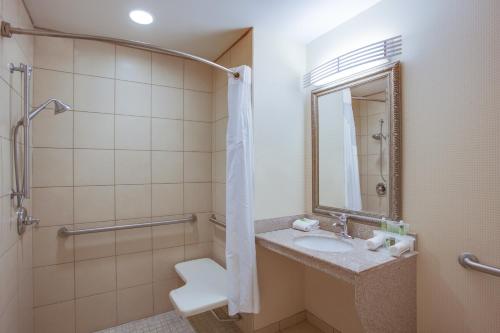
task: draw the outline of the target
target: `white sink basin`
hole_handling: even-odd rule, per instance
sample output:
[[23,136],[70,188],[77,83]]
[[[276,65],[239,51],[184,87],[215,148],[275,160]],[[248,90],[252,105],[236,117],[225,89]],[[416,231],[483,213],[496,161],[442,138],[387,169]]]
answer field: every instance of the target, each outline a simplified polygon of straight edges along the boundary
[[318,251],[331,252],[347,252],[353,249],[353,245],[347,241],[341,240],[326,236],[318,235],[310,235],[298,237],[294,239],[294,244],[301,247],[309,249]]

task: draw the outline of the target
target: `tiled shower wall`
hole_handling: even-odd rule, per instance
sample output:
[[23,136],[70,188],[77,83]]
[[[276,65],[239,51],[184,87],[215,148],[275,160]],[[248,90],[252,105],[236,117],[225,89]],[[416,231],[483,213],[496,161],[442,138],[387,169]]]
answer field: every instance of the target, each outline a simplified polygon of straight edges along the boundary
[[[214,90],[213,107],[213,130],[214,140],[213,145],[212,166],[213,172],[212,176],[213,184],[213,210],[218,220],[225,221],[226,195],[226,135],[228,111],[227,110],[227,74],[220,71],[214,72],[213,83]],[[247,34],[221,56],[217,63],[230,68],[245,65],[252,67],[253,54],[252,37],[251,29]],[[214,231],[213,254],[215,260],[224,265],[225,263],[225,230],[219,227],[215,227]]]
[[[30,229],[22,236],[18,236],[16,223],[14,202],[10,198],[13,177],[12,172],[11,126],[16,123],[22,117],[22,87],[21,76],[19,72],[9,73],[8,63],[13,63],[17,66],[21,62],[29,64],[33,62],[33,38],[24,36],[16,36],[12,38],[0,38],[0,333],[31,333],[33,329],[32,263],[32,233]],[[26,28],[32,28],[29,17],[21,1],[15,0],[0,0],[0,18],[18,26]],[[26,207],[30,206],[29,201],[25,201]]]
[[[39,103],[50,97],[56,97],[75,107],[73,111],[58,115],[46,110],[35,119],[33,130],[33,211],[42,222],[33,232],[33,260],[35,333],[54,333],[89,332],[170,310],[168,292],[181,284],[172,267],[175,263],[193,258],[210,256],[212,251],[212,226],[208,221],[212,205],[212,69],[208,66],[178,58],[107,44],[87,41],[47,38],[35,38],[34,103]],[[60,227],[89,228],[175,218],[190,213],[198,214],[198,222],[192,223],[117,231],[63,238],[56,235]]]

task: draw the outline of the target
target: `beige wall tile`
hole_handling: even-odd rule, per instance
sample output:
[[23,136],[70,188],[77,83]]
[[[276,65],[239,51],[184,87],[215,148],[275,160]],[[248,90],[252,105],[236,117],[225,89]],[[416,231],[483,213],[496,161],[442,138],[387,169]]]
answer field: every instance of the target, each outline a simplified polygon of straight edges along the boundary
[[221,119],[228,116],[228,109],[227,102],[228,104],[227,88],[223,87],[223,88],[217,90],[214,95],[215,105],[214,116],[216,121],[217,120]]
[[151,122],[150,118],[129,116],[115,116],[115,129],[116,127],[115,143],[116,149],[146,150],[149,150],[151,146]]
[[[7,83],[0,79],[0,137],[6,138],[10,138],[11,123],[10,116],[10,112],[11,102],[10,100],[11,90]],[[17,122],[17,118],[12,120]],[[182,89],[181,92],[182,94]]]
[[[152,249],[152,231],[150,227],[134,229],[117,231],[116,236],[116,247],[117,255],[124,254],[142,252],[147,251]],[[129,220],[119,221],[118,224],[132,224],[149,222],[151,219],[138,219],[136,220]]]
[[207,123],[187,121],[184,124],[184,151],[212,152],[212,128],[211,124]]
[[8,307],[10,301],[16,298],[16,293],[18,285],[17,262],[17,246],[13,245],[6,253],[2,253],[0,257],[0,313],[4,312]]
[[152,283],[152,251],[121,255],[117,256],[117,285],[119,289],[150,283]]
[[152,184],[152,216],[163,216],[179,214],[183,213],[183,184]]
[[71,301],[35,308],[34,313],[35,333],[70,333],[75,332],[75,303],[72,299]]
[[74,166],[75,170],[74,181],[75,186],[94,185],[114,185],[114,152],[111,150],[101,150],[77,149],[74,152],[74,159],[75,157]]
[[151,152],[149,151],[115,150],[115,180],[116,184],[146,184],[151,182]]
[[67,263],[56,265],[39,267],[33,269],[34,297],[34,305],[37,306],[46,305],[54,303],[73,299],[75,295],[74,286],[74,263]]
[[74,245],[72,236],[66,237],[59,237],[58,232],[60,226],[55,226],[53,227],[41,227],[33,229],[33,265],[34,267],[72,262],[74,258]]
[[185,243],[190,244],[206,242],[211,242],[213,235],[213,225],[209,221],[210,213],[197,213],[197,221],[193,223],[185,223]]
[[12,155],[11,146],[11,142],[5,139],[0,138],[0,146],[2,160],[0,166],[1,164],[0,177],[1,177],[0,192],[2,195],[6,195],[10,193],[13,186],[13,182],[12,177],[13,173],[13,169],[11,161],[11,153]]
[[182,151],[183,129],[183,122],[179,120],[162,119],[154,118],[152,120],[152,150]]
[[212,94],[210,93],[187,90],[184,90],[184,120],[201,121],[208,122],[212,121]]
[[62,186],[73,186],[73,151],[70,149],[60,149],[38,148],[34,148],[32,151],[32,161],[33,165],[32,172],[32,186],[35,187]]
[[[79,235],[75,236],[75,260],[81,260],[106,257],[115,255],[115,234],[114,230],[109,232],[104,232],[92,234]],[[89,223],[77,224],[74,226],[79,229],[111,226],[115,224],[112,220],[108,222]]]
[[52,187],[50,188],[36,188],[32,189],[32,203],[33,215],[40,219],[39,227],[46,226],[69,224],[73,222],[73,187]]
[[183,152],[152,151],[152,183],[181,183],[183,179]]
[[33,147],[67,148],[73,148],[73,112],[70,111],[55,115],[52,110],[45,110],[39,114],[33,119],[32,126],[32,137]]
[[106,78],[75,74],[74,79],[74,110],[83,111],[113,114],[115,111],[115,81],[111,79]]
[[75,262],[75,292],[77,298],[93,295],[115,290],[116,288],[116,274],[115,257],[104,258]]
[[149,284],[121,290],[118,291],[118,323],[123,323],[147,317],[153,315],[153,288],[152,284]]
[[214,199],[214,211],[218,214],[225,215],[226,213],[226,184],[222,183],[218,183],[214,184],[215,187],[214,196],[213,201]]
[[152,56],[152,83],[154,84],[167,86],[172,87],[183,88],[183,60],[179,58],[170,56],[153,53]]
[[155,281],[153,285],[154,309],[154,313],[158,314],[173,310],[173,307],[168,296],[171,290],[179,288],[183,284],[178,277],[160,281]]
[[115,291],[113,292],[76,299],[76,333],[89,333],[115,326],[117,322],[117,302],[116,304],[117,296]]
[[177,273],[175,272],[174,265],[180,262],[184,261],[184,245],[179,247],[173,247],[164,249],[154,250],[153,253],[153,280],[156,281],[171,279],[176,277]]
[[215,151],[219,151],[227,149],[226,148],[226,144],[227,122],[227,118],[222,118],[215,123],[214,142],[215,147]]
[[116,49],[116,78],[122,80],[133,81],[147,83],[151,83],[151,52],[144,51],[125,47],[117,46]]
[[74,112],[74,144],[75,148],[111,149],[114,148],[114,115],[83,112]]
[[74,63],[75,73],[93,75],[103,77],[114,78],[115,74],[115,45],[106,43],[82,40],[75,40],[74,45]]
[[[73,104],[73,74],[71,73],[59,72],[50,70],[36,69],[33,70],[33,105],[36,106],[44,102],[50,98],[57,98],[66,103],[72,106]],[[50,112],[48,109],[42,112]]]
[[186,245],[185,250],[185,260],[190,260],[202,258],[210,258],[212,255],[212,244],[211,242],[209,243],[200,243],[196,244]]
[[211,165],[212,153],[185,152],[184,155],[184,182],[210,182],[212,175]]
[[18,332],[19,328],[19,310],[17,306],[17,297],[13,297],[8,304],[7,308],[4,312],[0,314],[0,332]]
[[214,174],[214,180],[215,182],[224,183],[226,182],[226,156],[227,152],[224,150],[217,152],[213,153],[214,159],[215,159]]
[[187,89],[200,91],[211,92],[212,90],[212,71],[210,67],[206,65],[197,62],[191,61],[185,61],[184,66],[184,88]]
[[182,89],[166,87],[162,86],[152,86],[152,116],[155,117],[173,119],[183,119],[183,91]]
[[[174,247],[184,245],[185,239],[185,224],[176,224],[174,225],[166,225],[153,227],[153,248],[158,249]],[[167,219],[174,218],[178,218],[176,217],[170,217]]]
[[197,212],[208,212],[212,210],[212,183],[184,183],[184,212],[188,213]]
[[151,216],[151,185],[117,185],[115,189],[116,211],[116,219],[128,219],[148,217]]
[[141,83],[116,80],[116,114],[143,116],[151,116],[151,85]]
[[36,36],[34,39],[34,50],[35,54],[34,61],[34,66],[38,68],[48,69],[69,72],[73,72],[73,40],[71,39]]
[[84,187],[75,187],[74,191],[75,209],[75,223],[88,222],[92,222],[113,220],[115,216],[114,214],[115,210],[114,199],[114,186],[86,186]]

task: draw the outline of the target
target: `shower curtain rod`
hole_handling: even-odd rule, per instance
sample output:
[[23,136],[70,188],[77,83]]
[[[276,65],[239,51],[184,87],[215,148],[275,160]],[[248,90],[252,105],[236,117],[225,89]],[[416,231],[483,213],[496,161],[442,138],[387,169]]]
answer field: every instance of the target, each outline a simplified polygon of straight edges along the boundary
[[28,29],[12,27],[10,23],[2,20],[1,25],[1,36],[10,38],[13,34],[38,36],[53,37],[88,40],[111,43],[122,46],[125,46],[137,49],[151,51],[168,55],[176,56],[206,64],[215,68],[226,72],[232,74],[235,78],[239,78],[239,73],[225,67],[203,58],[180,51],[162,48],[145,42],[129,40],[124,39],[101,36],[60,32],[40,28],[34,29]]

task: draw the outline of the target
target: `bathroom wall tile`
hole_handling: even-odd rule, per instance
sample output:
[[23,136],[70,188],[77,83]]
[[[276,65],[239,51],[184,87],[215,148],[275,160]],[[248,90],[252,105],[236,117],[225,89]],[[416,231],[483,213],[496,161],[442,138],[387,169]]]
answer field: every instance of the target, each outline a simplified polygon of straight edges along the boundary
[[212,243],[210,242],[208,243],[200,243],[196,244],[186,245],[185,250],[185,260],[191,260],[203,258],[209,258],[211,257],[212,249]]
[[75,112],[74,115],[74,144],[75,148],[107,149],[114,149],[114,116],[109,114],[103,114],[83,112]]
[[162,86],[152,86],[152,116],[154,117],[174,119],[183,119],[183,91],[182,89],[166,87]]
[[217,214],[224,215],[226,214],[226,184],[222,183],[218,183],[214,184],[215,189],[213,201],[214,199],[214,210]]
[[69,224],[73,223],[73,188],[69,187],[52,187],[48,188],[32,188],[32,203],[33,215],[40,219],[39,227]]
[[149,118],[128,116],[116,116],[115,120],[116,124],[115,145],[117,149],[148,150],[151,148],[151,121]]
[[71,39],[36,36],[34,39],[34,50],[35,54],[34,61],[34,66],[38,68],[48,69],[69,72],[73,72],[73,40]]
[[111,150],[101,150],[77,149],[73,151],[75,160],[74,163],[74,182],[75,186],[94,185],[114,185],[114,152]]
[[183,152],[152,151],[152,183],[181,183],[183,180]]
[[146,184],[151,182],[151,151],[120,150],[115,150],[115,180],[116,184]]
[[66,302],[58,303],[51,305],[39,307],[34,309],[34,321],[35,333],[70,333],[75,332],[75,302],[73,300]]
[[112,292],[76,299],[76,333],[90,333],[110,327],[115,326],[117,321],[117,296],[115,291]]
[[306,311],[306,316],[308,324],[309,323],[313,326],[319,329],[321,332],[326,333],[335,333],[334,328],[329,325],[325,322],[313,314],[308,311]]
[[55,115],[52,110],[45,110],[39,114],[33,119],[32,126],[32,141],[33,147],[64,148],[73,148],[73,112],[69,111]]
[[[285,330],[300,323],[305,321],[306,319],[306,311],[302,311],[279,321],[279,324],[280,330],[284,331]],[[310,332],[313,333],[319,333],[315,330],[314,330]]]
[[179,120],[162,119],[156,118],[152,118],[152,150],[182,151],[183,129],[183,122]]
[[[108,232],[104,232],[92,234],[78,235],[74,237],[75,257],[77,261],[96,258],[101,258],[115,255],[115,231],[110,231]],[[107,222],[87,223],[79,224],[75,224],[75,228],[79,229],[112,226],[115,224],[113,220]]]
[[13,206],[9,196],[5,195],[6,196],[0,197],[1,210],[0,211],[1,216],[0,225],[0,253],[4,253],[14,245],[18,239],[17,228],[17,223],[14,217],[15,215]]
[[216,152],[212,154],[215,161],[214,172],[214,182],[225,183],[226,181],[226,156],[227,152],[224,150],[222,151]]
[[153,283],[154,313],[159,314],[169,311],[173,310],[173,307],[170,301],[168,296],[171,290],[179,288],[182,284],[179,278],[175,277],[170,279],[160,281],[156,281]]
[[1,161],[0,180],[0,192],[2,195],[6,195],[10,193],[14,183],[12,179],[13,173],[13,167],[11,161],[11,156],[12,152],[11,147],[11,142],[5,139],[0,138],[0,155],[2,159]]
[[133,81],[147,83],[151,83],[151,52],[144,51],[120,46],[116,46],[116,78],[122,80]]
[[212,70],[209,66],[193,61],[185,61],[184,68],[184,88],[187,89],[200,91],[211,92],[212,90]]
[[184,155],[184,182],[210,182],[212,177],[212,172],[211,167],[212,161],[212,153],[185,152]]
[[153,288],[152,284],[143,285],[118,291],[118,322],[119,324],[147,317],[153,315]]
[[15,297],[11,298],[8,303],[5,311],[0,314],[0,332],[18,332],[20,323],[19,322],[19,309],[17,305],[18,300],[16,295]]
[[82,40],[75,40],[74,45],[74,67],[75,73],[93,75],[103,77],[114,78],[115,74],[115,45],[107,43]]
[[209,222],[210,213],[197,213],[197,221],[193,223],[189,223],[185,224],[185,244],[192,244],[212,241],[213,233],[213,224]]
[[33,165],[32,172],[32,186],[35,187],[62,186],[73,186],[73,151],[70,149],[60,149],[38,148],[34,148],[32,151],[32,161]]
[[137,116],[151,116],[151,85],[141,83],[125,81],[116,81],[116,114],[132,115]]
[[224,245],[214,241],[212,244],[212,259],[221,265],[221,266],[226,267],[225,247]]
[[116,274],[115,257],[109,257],[82,261],[75,263],[75,290],[77,298],[93,295],[115,290],[116,288]]
[[177,275],[174,268],[174,265],[180,262],[184,261],[184,245],[179,247],[174,247],[156,250],[153,251],[153,280],[156,281],[171,279],[176,277]]
[[379,175],[380,173],[380,163],[382,163],[382,171],[385,176],[389,173],[389,169],[388,164],[389,159],[387,155],[383,155],[381,159],[378,154],[376,155],[368,155],[367,158],[367,170],[366,174],[371,175]]
[[228,104],[227,88],[223,87],[223,88],[217,90],[214,94],[215,107],[214,110],[214,116],[215,120],[218,120],[228,116],[228,107],[227,102]]
[[[122,230],[116,232],[116,247],[117,255],[147,251],[152,249],[152,231],[150,227],[145,227],[136,229]],[[116,225],[130,224],[134,224],[150,222],[150,218],[139,219],[118,221]]]
[[150,283],[152,282],[152,260],[153,256],[151,250],[146,252],[136,253],[117,256],[117,285],[119,289]]
[[184,212],[188,213],[195,212],[208,212],[212,210],[212,183],[184,183]]
[[113,114],[115,107],[115,82],[113,79],[82,75],[75,74],[74,79],[74,110],[83,111]]
[[[356,135],[366,135],[368,134],[367,125],[367,118],[365,117],[355,117],[355,123],[357,126],[355,127],[356,133]],[[359,127],[358,125],[359,123]]]
[[215,147],[215,151],[219,151],[227,149],[226,148],[226,144],[227,122],[227,118],[222,118],[224,119],[218,120],[215,124],[214,141]]
[[67,263],[58,265],[38,267],[33,269],[34,297],[34,305],[37,306],[46,305],[73,299],[74,297],[74,263]]
[[4,312],[8,307],[10,301],[16,297],[16,293],[18,284],[17,263],[17,246],[13,244],[0,258],[0,313]]
[[[35,106],[40,104],[51,98],[56,98],[72,106],[73,104],[73,74],[71,73],[59,72],[50,70],[36,69],[33,70],[33,83],[34,87],[33,92],[33,105]],[[49,107],[54,108],[51,104]],[[50,112],[47,109],[45,112]]]
[[75,223],[105,221],[114,219],[115,206],[114,203],[114,186],[86,186],[84,187],[75,187],[74,191],[75,213]]
[[185,121],[184,124],[184,151],[211,152],[212,148],[212,128],[211,124],[199,122]]
[[[185,224],[176,224],[174,225],[167,225],[157,226],[152,228],[153,232],[153,248],[158,249],[174,247],[184,245],[185,241]],[[176,217],[169,217],[168,219],[180,218],[183,216],[178,216]]]
[[[10,107],[11,103],[10,99],[11,91],[10,87],[2,80],[0,80],[0,137],[6,138],[10,138],[11,123],[10,118]],[[17,119],[14,120],[17,121]]]
[[175,57],[153,53],[152,56],[152,83],[154,84],[172,87],[183,88],[183,60],[177,57]]
[[163,216],[179,214],[183,213],[183,184],[152,184],[152,216]]
[[116,211],[116,219],[126,219],[141,218],[151,216],[151,185],[117,185],[115,189]]
[[212,121],[212,94],[210,93],[200,92],[188,90],[184,90],[184,120],[201,121],[209,122]]
[[33,267],[66,263],[73,261],[74,255],[74,245],[72,236],[66,237],[61,237],[57,234],[61,226],[54,226],[52,227],[41,227],[33,229]]

